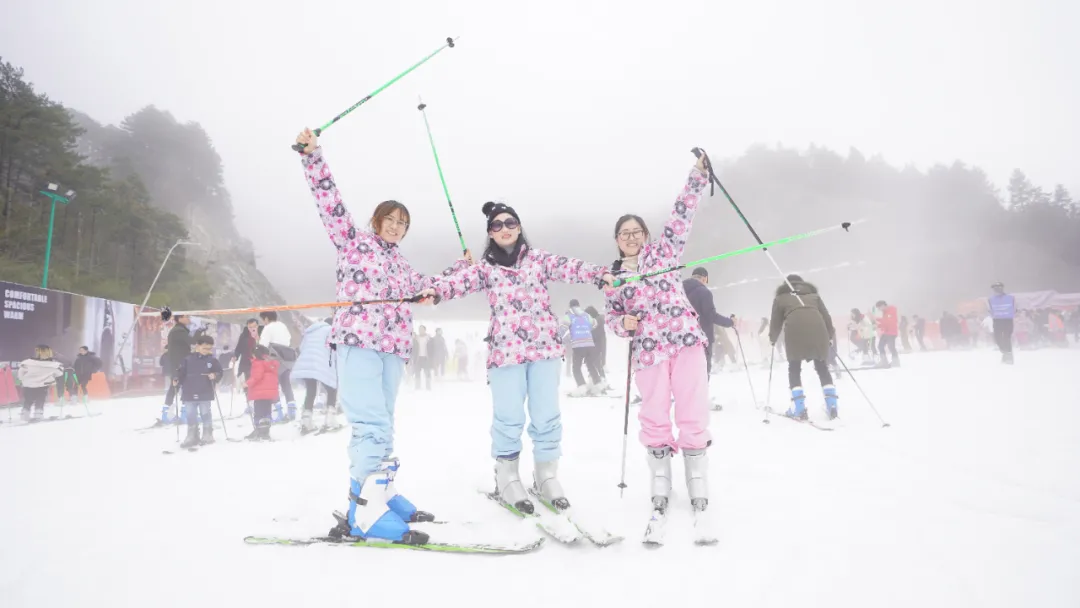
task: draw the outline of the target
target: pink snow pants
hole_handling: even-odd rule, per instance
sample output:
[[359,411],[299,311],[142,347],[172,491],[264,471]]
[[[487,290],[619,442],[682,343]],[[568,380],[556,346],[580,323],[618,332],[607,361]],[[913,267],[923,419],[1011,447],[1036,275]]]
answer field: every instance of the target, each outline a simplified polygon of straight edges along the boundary
[[[704,346],[682,348],[675,357],[636,372],[636,383],[642,399],[639,415],[641,443],[647,447],[659,447],[668,446],[675,450],[681,449],[704,449],[712,439],[708,428],[710,420],[707,364]],[[673,437],[671,418],[672,396],[674,397],[675,423],[680,431],[678,441]]]

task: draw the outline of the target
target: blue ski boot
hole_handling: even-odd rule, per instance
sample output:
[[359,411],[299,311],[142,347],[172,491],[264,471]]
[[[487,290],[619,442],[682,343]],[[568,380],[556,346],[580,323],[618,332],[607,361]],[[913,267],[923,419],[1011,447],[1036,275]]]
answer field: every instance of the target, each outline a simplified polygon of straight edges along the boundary
[[180,412],[178,420],[179,423],[184,424],[188,424],[187,415],[187,405],[181,405]]
[[386,479],[377,481],[378,484],[385,484],[387,506],[403,520],[410,523],[434,521],[434,516],[430,513],[417,510],[413,503],[397,492],[394,482],[396,474],[400,467],[400,462],[397,457],[385,459],[381,465],[387,472]]
[[785,412],[785,416],[799,420],[808,420],[808,415],[805,408],[805,394],[802,387],[795,387],[791,389],[792,395],[793,407]]
[[380,465],[380,469],[368,476],[364,483],[350,479],[349,507],[346,519],[343,523],[331,531],[331,535],[342,532],[347,528],[347,536],[358,537],[367,540],[382,540],[400,544],[426,544],[430,536],[423,532],[409,529],[408,524],[398,515],[388,507],[385,501],[385,488],[387,484],[387,470]]
[[162,406],[160,422],[162,424],[169,424],[171,421],[169,413],[171,406],[167,405]]
[[823,387],[826,404],[826,410],[829,420],[837,418],[838,414],[838,396],[835,387],[832,385],[827,385]]
[[289,421],[295,421],[297,417],[297,410],[295,402],[289,402],[287,405],[287,410],[288,412],[287,417]]
[[278,424],[285,421],[283,411],[280,402],[274,404],[274,414],[272,420],[274,424]]

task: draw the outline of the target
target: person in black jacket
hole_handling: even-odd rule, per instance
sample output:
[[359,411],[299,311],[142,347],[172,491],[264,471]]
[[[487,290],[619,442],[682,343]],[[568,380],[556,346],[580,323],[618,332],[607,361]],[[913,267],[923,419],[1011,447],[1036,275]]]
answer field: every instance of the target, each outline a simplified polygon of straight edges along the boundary
[[734,323],[732,317],[725,316],[716,312],[713,296],[707,286],[709,278],[707,270],[703,267],[697,267],[692,273],[691,278],[684,280],[683,286],[688,299],[698,316],[702,330],[707,339],[706,350],[707,370],[711,375],[713,345],[715,338],[714,326],[733,327]]
[[87,346],[83,346],[79,348],[79,353],[73,364],[73,368],[75,377],[68,388],[70,394],[74,398],[73,392],[75,380],[84,397],[88,395],[87,388],[92,376],[102,369],[102,361],[95,353],[89,350]]
[[606,351],[607,353],[606,338],[605,319],[594,306],[589,306],[584,309],[587,314],[597,321],[592,330],[592,334],[594,345],[592,354],[594,365],[602,381],[606,382]]
[[[181,447],[188,448],[213,443],[213,420],[211,410],[211,404],[216,394],[215,386],[222,376],[223,370],[219,361],[212,353],[214,341],[212,337],[202,334],[196,340],[196,352],[187,356],[177,368],[172,384],[179,389],[186,414],[187,436]],[[203,423],[203,433],[200,441],[198,421],[201,416]]]
[[254,347],[258,345],[262,331],[262,327],[257,319],[251,318],[246,321],[246,329],[241,332],[233,352],[238,362],[237,369],[238,380],[241,375],[246,379],[250,376],[251,362],[253,357]]
[[[191,352],[191,336],[189,330],[190,319],[185,315],[174,315],[175,324],[169,333],[167,339],[167,349],[164,372],[167,378],[175,378],[176,371]],[[175,397],[175,383],[167,381],[168,389],[161,414],[161,423],[166,424],[170,423],[169,412],[173,405]]]

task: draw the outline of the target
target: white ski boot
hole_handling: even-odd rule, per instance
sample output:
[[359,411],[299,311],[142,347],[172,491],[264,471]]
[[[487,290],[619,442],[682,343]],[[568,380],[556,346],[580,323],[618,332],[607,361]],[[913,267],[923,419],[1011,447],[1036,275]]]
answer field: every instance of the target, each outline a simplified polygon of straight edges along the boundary
[[301,416],[301,434],[307,434],[315,431],[316,428],[313,422],[313,410],[304,409]]
[[588,391],[588,396],[600,396],[610,389],[609,385],[605,381],[601,380],[598,384],[589,384]]
[[528,498],[527,492],[520,478],[518,470],[519,460],[519,454],[514,454],[510,456],[501,456],[496,459],[494,470],[495,474],[496,496],[503,502],[524,514],[532,514],[534,510],[534,505]]
[[694,516],[694,543],[700,545],[709,545],[717,542],[706,513],[708,505],[708,487],[707,483],[708,467],[708,456],[705,449],[686,449],[684,453],[685,474],[688,492],[693,510]]
[[663,544],[664,530],[667,512],[672,486],[671,464],[673,452],[670,447],[665,446],[657,448],[648,448],[648,458],[651,480],[652,511],[643,541],[646,546],[659,546]]
[[536,462],[534,469],[534,488],[537,494],[548,504],[555,508],[556,512],[562,512],[570,508],[570,504],[556,476],[557,474],[558,460],[546,462]]
[[589,388],[587,384],[578,386],[568,392],[568,396],[574,398],[579,398],[586,397],[589,393]]

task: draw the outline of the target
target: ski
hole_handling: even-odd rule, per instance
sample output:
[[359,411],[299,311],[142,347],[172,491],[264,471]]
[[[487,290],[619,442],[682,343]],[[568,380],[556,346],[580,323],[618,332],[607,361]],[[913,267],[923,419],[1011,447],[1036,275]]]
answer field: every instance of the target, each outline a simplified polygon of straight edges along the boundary
[[766,408],[769,413],[774,415],[779,418],[787,419],[793,422],[806,425],[821,431],[833,431],[833,428],[826,426],[809,419],[807,420],[801,420],[787,415],[786,412],[778,412],[770,408]]
[[319,545],[390,549],[404,549],[422,551],[472,554],[518,554],[531,552],[541,547],[544,541],[543,536],[528,542],[494,543],[445,543],[431,542],[424,544],[414,545],[378,540],[367,540],[357,537],[344,537],[340,538],[328,536],[304,538],[290,538],[266,536],[248,536],[243,539],[246,544],[261,545],[308,546]]
[[650,517],[642,542],[647,548],[658,548],[664,545],[664,535],[667,519],[667,511],[653,507]]
[[694,520],[693,524],[694,532],[694,544],[700,546],[710,546],[718,543],[718,539],[716,535],[713,531],[712,518],[708,513],[707,509],[698,509],[694,508],[693,511]]
[[530,514],[524,513],[504,501],[496,493],[479,490],[485,496],[511,513],[527,521],[533,522],[537,528],[563,544],[574,544],[584,535],[567,519],[544,509],[536,510]]
[[[162,451],[162,455],[170,455],[178,453],[181,451],[196,452],[209,446],[221,443],[221,441],[215,440],[214,443],[208,444],[204,444],[200,443],[199,445],[188,447],[184,447],[178,446],[172,450],[167,449]],[[243,441],[240,439],[233,439],[229,438],[228,442],[238,442]]]
[[555,514],[564,517],[588,540],[598,547],[606,547],[615,544],[625,539],[621,536],[615,535],[602,528],[597,528],[585,522],[577,516],[572,507],[564,511],[560,511],[553,505],[544,500],[536,490],[535,487],[530,487],[528,491],[530,495],[536,498],[546,509]]
[[13,421],[10,423],[8,428],[15,428],[34,425],[51,422],[57,422],[84,418],[87,417],[82,415],[76,416],[69,415],[65,416],[53,416],[37,419]]

